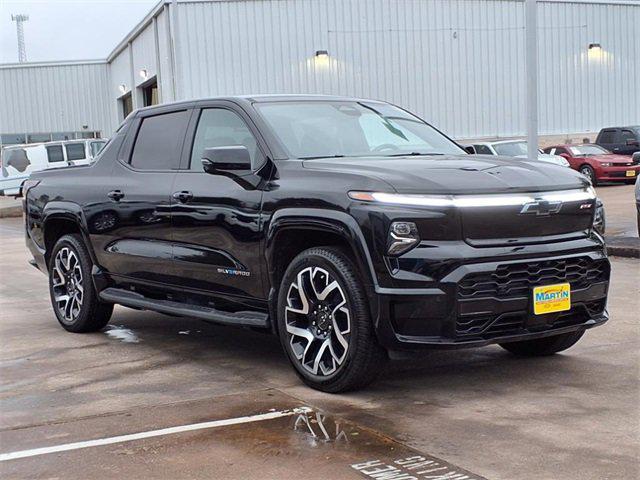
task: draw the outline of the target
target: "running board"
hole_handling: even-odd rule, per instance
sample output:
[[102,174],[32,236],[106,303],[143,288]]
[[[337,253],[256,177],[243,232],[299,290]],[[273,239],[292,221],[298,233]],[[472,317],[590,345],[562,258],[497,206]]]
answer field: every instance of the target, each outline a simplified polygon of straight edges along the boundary
[[226,325],[245,326],[269,328],[269,318],[267,313],[256,312],[252,311],[228,312],[217,310],[213,308],[195,305],[191,305],[167,300],[160,300],[148,298],[136,292],[111,287],[102,290],[99,294],[100,299],[105,302],[114,303],[133,308],[154,311],[170,315],[187,317],[191,317]]

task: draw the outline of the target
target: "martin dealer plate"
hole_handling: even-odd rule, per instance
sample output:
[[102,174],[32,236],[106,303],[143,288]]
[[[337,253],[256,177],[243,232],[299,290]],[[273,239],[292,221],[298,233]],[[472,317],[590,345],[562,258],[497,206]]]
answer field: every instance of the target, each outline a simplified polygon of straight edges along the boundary
[[550,313],[570,310],[571,306],[571,291],[569,283],[551,285],[535,287],[533,290],[534,314],[538,315]]

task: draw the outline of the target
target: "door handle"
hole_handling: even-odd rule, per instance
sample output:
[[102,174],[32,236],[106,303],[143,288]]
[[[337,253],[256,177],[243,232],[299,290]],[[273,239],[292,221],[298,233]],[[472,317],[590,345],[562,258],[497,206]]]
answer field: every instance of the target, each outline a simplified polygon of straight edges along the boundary
[[186,191],[181,191],[173,193],[172,197],[182,203],[186,203],[191,200],[193,196],[192,192]]
[[110,191],[107,195],[111,200],[118,201],[122,199],[125,195],[121,190],[112,190],[114,191]]

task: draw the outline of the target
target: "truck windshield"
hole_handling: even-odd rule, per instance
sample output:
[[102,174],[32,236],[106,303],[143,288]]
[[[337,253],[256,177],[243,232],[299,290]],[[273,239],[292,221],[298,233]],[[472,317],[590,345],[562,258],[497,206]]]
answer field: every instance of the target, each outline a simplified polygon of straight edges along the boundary
[[254,104],[256,108],[267,122],[292,157],[306,159],[334,157],[389,156],[443,154],[466,154],[464,150],[422,120],[396,107],[382,103],[370,103],[351,101],[314,101],[268,102]]

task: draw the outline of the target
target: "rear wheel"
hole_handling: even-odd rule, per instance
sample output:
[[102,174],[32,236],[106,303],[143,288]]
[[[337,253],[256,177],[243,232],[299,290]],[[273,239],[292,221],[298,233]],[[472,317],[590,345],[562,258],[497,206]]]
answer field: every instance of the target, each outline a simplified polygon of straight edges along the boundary
[[53,309],[59,322],[67,331],[79,333],[96,331],[101,329],[109,322],[113,309],[113,305],[99,301],[91,279],[91,271],[93,263],[81,236],[77,234],[69,234],[61,237],[54,246],[49,263],[49,279],[50,293]]
[[280,287],[278,306],[278,328],[282,345],[297,373],[306,384],[318,390],[334,393],[360,388],[370,383],[380,372],[387,358],[386,351],[377,343],[366,300],[366,295],[355,266],[339,248],[309,248],[292,261],[284,275]]
[[588,178],[593,186],[597,186],[597,180],[595,172],[591,166],[587,165],[582,165],[579,170],[580,172]]
[[573,332],[537,339],[517,342],[501,343],[500,346],[511,353],[521,356],[545,356],[554,354],[565,350],[577,343],[584,334],[584,330]]

